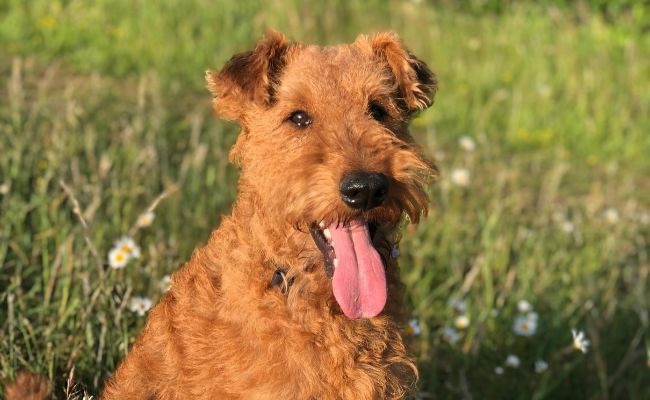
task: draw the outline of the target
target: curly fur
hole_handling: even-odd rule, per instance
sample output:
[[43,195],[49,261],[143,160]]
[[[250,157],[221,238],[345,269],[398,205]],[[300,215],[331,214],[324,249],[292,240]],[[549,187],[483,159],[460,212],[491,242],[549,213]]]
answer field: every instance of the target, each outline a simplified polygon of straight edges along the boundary
[[[408,356],[397,326],[401,293],[396,262],[389,254],[396,241],[395,230],[404,214],[413,222],[427,209],[424,187],[435,171],[431,163],[421,156],[406,128],[412,113],[432,103],[436,80],[423,63],[405,51],[393,33],[358,38],[352,45],[325,48],[290,43],[280,34],[270,33],[250,52],[234,56],[220,72],[206,74],[217,114],[240,121],[242,130],[230,156],[241,168],[238,198],[231,214],[173,278],[172,288],[150,314],[146,328],[106,388],[103,399],[268,399],[289,398],[312,399],[401,399],[412,389],[418,375],[414,363]],[[310,224],[343,222],[362,217],[378,225],[372,241],[386,263],[389,297],[387,308],[376,318],[350,320],[342,314],[332,295],[331,283],[323,267],[323,257],[309,234]],[[390,193],[381,206],[361,214],[340,201],[339,182],[344,173],[358,170],[381,172],[390,178]],[[298,109],[313,117],[313,125],[300,130],[286,120]],[[368,116],[368,102],[379,102],[390,116],[382,124]],[[282,267],[291,283],[282,289],[270,284],[273,272]]]

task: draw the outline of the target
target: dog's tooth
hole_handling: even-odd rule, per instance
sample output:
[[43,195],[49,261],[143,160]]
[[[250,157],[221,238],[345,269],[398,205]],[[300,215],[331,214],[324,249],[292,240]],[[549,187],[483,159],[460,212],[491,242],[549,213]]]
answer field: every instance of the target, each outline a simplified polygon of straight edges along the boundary
[[325,228],[324,230],[323,228],[323,234],[328,241],[331,241],[332,238],[331,233],[329,229]]
[[339,263],[339,260],[335,258],[334,260],[333,258],[332,264],[333,262],[334,269],[336,269]]
[[319,226],[321,229],[325,229],[326,227],[325,223],[324,221],[320,221]]

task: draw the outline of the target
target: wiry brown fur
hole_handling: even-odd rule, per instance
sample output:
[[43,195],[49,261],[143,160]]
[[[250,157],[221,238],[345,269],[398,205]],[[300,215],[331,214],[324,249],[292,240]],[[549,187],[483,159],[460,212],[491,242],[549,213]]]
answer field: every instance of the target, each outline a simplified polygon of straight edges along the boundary
[[[414,362],[409,358],[398,329],[402,293],[396,261],[390,253],[397,240],[396,229],[405,216],[415,223],[427,209],[427,199],[423,188],[435,173],[433,165],[421,156],[406,127],[413,113],[431,105],[436,88],[435,78],[425,65],[402,47],[395,33],[383,33],[368,37],[362,35],[352,44],[325,48],[288,42],[281,34],[271,32],[259,42],[253,51],[234,56],[220,72],[208,72],[206,78],[217,115],[239,121],[242,130],[229,156],[241,169],[238,197],[230,217],[226,217],[204,247],[197,249],[188,263],[174,275],[171,289],[150,313],[144,331],[107,385],[103,400],[152,399],[402,399],[414,386],[418,374]],[[325,271],[323,258],[308,230],[319,222],[344,224],[361,218],[374,224],[373,243],[385,263],[388,285],[388,301],[383,313],[373,318],[348,319],[342,312],[332,294],[332,284]],[[341,199],[339,184],[343,175],[355,171],[382,173],[389,179],[389,192],[383,204],[366,212],[348,207]],[[314,122],[306,128],[297,128],[289,119],[296,110],[310,114]],[[377,103],[388,115],[379,121],[372,118],[368,107]],[[284,271],[282,284],[270,283],[277,269]]]

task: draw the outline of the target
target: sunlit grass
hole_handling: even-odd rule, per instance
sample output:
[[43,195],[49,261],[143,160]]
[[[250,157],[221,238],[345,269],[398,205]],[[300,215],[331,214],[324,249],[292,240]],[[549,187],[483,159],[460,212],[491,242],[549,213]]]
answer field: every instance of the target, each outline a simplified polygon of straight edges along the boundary
[[[420,364],[421,396],[440,398],[650,398],[648,304],[650,205],[649,37],[629,14],[608,22],[593,12],[521,5],[501,14],[478,15],[420,2],[217,2],[197,0],[161,2],[10,2],[0,6],[0,244],[0,378],[26,367],[62,382],[74,365],[77,379],[96,393],[141,329],[147,299],[159,299],[170,273],[184,262],[227,212],[235,195],[236,170],[226,162],[237,128],[213,119],[202,71],[218,67],[234,53],[248,48],[261,33],[271,26],[298,40],[332,43],[352,40],[358,33],[388,28],[398,31],[412,50],[437,72],[441,86],[434,106],[412,123],[415,136],[437,160],[443,177],[431,188],[431,213],[419,226],[407,228],[399,251],[413,319],[405,329]],[[110,268],[109,253],[123,236],[132,239],[141,256],[128,258],[123,268]],[[589,341],[585,354],[575,346],[572,329]],[[155,217],[142,224],[145,212],[155,212]]]

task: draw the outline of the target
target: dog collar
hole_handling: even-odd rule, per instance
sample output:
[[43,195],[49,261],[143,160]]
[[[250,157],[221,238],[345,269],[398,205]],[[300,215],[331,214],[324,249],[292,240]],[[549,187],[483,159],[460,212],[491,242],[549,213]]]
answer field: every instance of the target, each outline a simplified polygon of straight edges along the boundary
[[278,267],[274,272],[270,282],[271,286],[278,286],[282,294],[287,294],[289,289],[294,281],[294,277],[287,279],[286,272],[284,269]]

